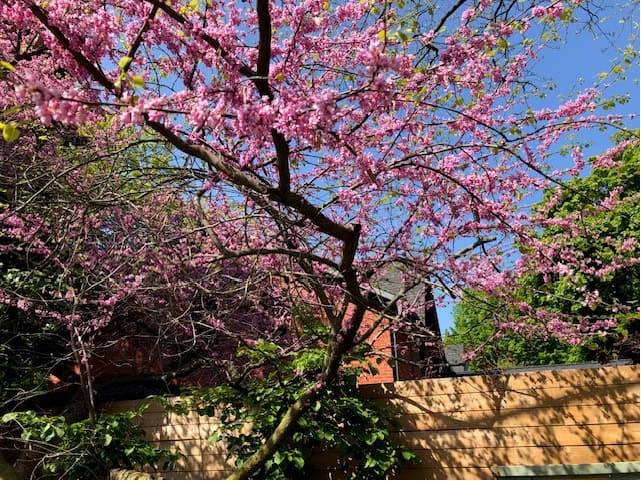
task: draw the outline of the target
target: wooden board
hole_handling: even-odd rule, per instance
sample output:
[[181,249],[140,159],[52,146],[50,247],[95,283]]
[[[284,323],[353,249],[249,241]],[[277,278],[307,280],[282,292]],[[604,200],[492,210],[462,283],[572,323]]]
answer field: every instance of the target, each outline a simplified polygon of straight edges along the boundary
[[531,389],[498,393],[474,393],[413,397],[400,397],[387,399],[379,401],[399,409],[402,413],[419,413],[450,412],[476,410],[499,411],[506,409],[544,407],[561,407],[600,404],[626,404],[639,402],[639,384],[626,384],[620,385],[589,387],[569,387],[538,389]]
[[158,472],[157,474],[161,477],[166,480],[176,479],[177,480],[187,480],[194,479],[192,480],[213,479],[224,479],[232,473],[232,471],[200,471],[184,472],[168,471]]
[[489,467],[501,465],[532,465],[555,464],[574,464],[631,461],[639,461],[639,444],[626,444],[625,445],[595,446],[561,446],[539,447],[495,448],[491,449],[479,448],[432,450],[418,450],[414,452],[421,461],[421,466],[433,468],[446,467]]
[[[406,479],[417,480],[426,479],[430,480],[461,479],[496,479],[490,468],[444,468],[432,469],[418,468],[414,469],[410,468],[404,468],[390,478],[393,479]],[[310,472],[310,479],[349,479],[349,476],[336,470],[325,470],[315,469]]]
[[403,414],[398,419],[401,430],[408,431],[479,428],[486,427],[513,427],[583,425],[617,423],[638,423],[640,418],[639,403],[623,403],[621,404],[600,404],[551,408],[543,407],[512,409],[503,409],[498,412],[493,410],[465,410],[447,413],[423,413]]
[[229,471],[233,469],[235,465],[235,458],[226,459],[226,455],[214,454],[206,454],[202,455],[191,455],[185,456],[177,461],[175,469],[170,473],[179,472],[189,472],[196,471],[200,472],[209,471]]
[[216,455],[206,454],[202,456],[202,470],[208,472],[210,471],[233,470],[235,466],[235,462],[237,458],[233,456],[227,459],[226,455]]
[[490,468],[448,468],[422,469],[403,469],[393,478],[399,479],[422,480],[420,479],[433,480],[458,479],[470,480],[477,479],[495,479],[495,475]]
[[152,441],[153,445],[157,447],[171,449],[185,455],[194,455],[216,454],[223,455],[227,453],[226,446],[221,441],[210,445],[206,439],[189,439],[187,440],[168,440]]
[[392,439],[414,449],[438,449],[467,448],[471,446],[492,448],[497,447],[558,446],[580,446],[626,444],[639,443],[639,423],[631,423],[626,425],[612,424],[607,424],[576,426],[557,426],[521,428],[502,428],[406,432],[392,434]]
[[[536,447],[480,448],[414,450],[419,462],[412,467],[416,469],[457,468],[489,468],[493,466],[516,465],[571,464],[634,461],[639,461],[639,443],[631,444],[603,446],[556,446]],[[312,468],[319,469],[331,467],[335,464],[336,454],[331,452],[326,452],[313,455]]]
[[456,378],[427,379],[410,381],[400,381],[395,383],[361,386],[361,392],[371,398],[398,396],[424,396],[486,392],[500,392],[506,390],[516,390],[576,386],[605,386],[615,384],[639,384],[639,365],[596,368],[554,370],[544,371],[532,371],[493,376],[468,376]]
[[[205,443],[214,430],[214,426],[208,423],[206,424],[188,424],[184,425],[178,424],[155,426],[149,426],[145,427],[145,440],[150,441],[169,441],[192,440],[201,440]],[[246,434],[249,430],[249,427],[243,430]]]

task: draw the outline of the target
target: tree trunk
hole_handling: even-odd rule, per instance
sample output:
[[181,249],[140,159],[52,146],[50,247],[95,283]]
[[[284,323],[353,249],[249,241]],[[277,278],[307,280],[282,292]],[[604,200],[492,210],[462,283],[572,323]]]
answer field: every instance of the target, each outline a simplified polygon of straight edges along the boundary
[[327,386],[333,383],[337,376],[344,355],[353,344],[355,336],[362,322],[365,311],[364,306],[357,306],[352,316],[351,323],[352,327],[346,331],[342,342],[332,342],[327,345],[327,356],[325,362],[325,366],[321,380],[317,383],[312,385],[291,405],[267,440],[264,445],[253,454],[238,468],[227,479],[235,480],[240,479],[246,479],[262,466],[276,451],[282,442],[286,440],[296,427],[296,423],[309,408],[313,401],[321,397]]
[[297,422],[306,411],[312,402],[320,396],[321,390],[314,385],[304,392],[302,396],[295,401],[288,409],[281,419],[278,425],[274,430],[263,446],[259,449],[251,456],[233,473],[227,479],[233,480],[246,479],[268,460],[276,451],[278,447],[291,433],[296,426]]

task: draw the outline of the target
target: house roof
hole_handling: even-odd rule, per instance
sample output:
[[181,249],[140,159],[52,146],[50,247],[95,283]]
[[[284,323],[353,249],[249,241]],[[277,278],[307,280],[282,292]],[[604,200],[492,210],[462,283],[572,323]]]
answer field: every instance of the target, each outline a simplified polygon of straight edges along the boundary
[[[393,300],[401,292],[405,289],[405,284],[402,278],[402,270],[400,266],[392,265],[387,269],[383,275],[370,281],[370,292],[387,300]],[[426,295],[428,294],[428,289],[426,285],[422,283],[406,291],[404,296],[405,300],[410,303],[424,303]],[[426,314],[425,309],[420,309],[417,313],[418,317],[425,322]]]

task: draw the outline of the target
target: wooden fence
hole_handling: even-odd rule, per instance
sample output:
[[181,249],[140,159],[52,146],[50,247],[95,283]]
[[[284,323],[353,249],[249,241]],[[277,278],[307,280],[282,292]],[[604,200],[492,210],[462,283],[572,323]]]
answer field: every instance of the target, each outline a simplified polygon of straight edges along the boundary
[[[363,386],[363,393],[376,401],[396,406],[401,412],[401,427],[393,436],[414,450],[421,463],[406,466],[396,477],[406,479],[494,479],[504,466],[585,465],[639,461],[639,365],[579,369],[572,369],[522,372],[493,376],[477,376],[397,382],[390,384]],[[161,446],[172,446],[186,456],[173,472],[158,475],[175,479],[217,479],[226,477],[231,467],[222,444],[208,445],[206,440],[217,420],[196,415],[182,416],[163,412],[159,405],[152,405],[141,421],[149,439]],[[314,455],[312,462],[314,476],[320,478],[336,478],[342,476],[330,451]],[[127,410],[138,406],[141,401],[123,401],[107,406],[108,411]]]

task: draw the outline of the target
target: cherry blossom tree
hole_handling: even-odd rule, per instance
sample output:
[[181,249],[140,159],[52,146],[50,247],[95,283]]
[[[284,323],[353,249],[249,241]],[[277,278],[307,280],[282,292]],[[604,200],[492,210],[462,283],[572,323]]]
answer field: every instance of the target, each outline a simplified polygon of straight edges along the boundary
[[[408,295],[417,284],[428,283],[456,297],[465,287],[506,299],[519,277],[533,272],[549,278],[572,277],[586,271],[606,275],[637,260],[621,257],[597,272],[590,261],[567,250],[563,237],[587,234],[575,217],[557,219],[527,208],[542,191],[579,174],[584,164],[581,143],[573,147],[569,169],[550,169],[549,160],[573,136],[597,127],[621,128],[621,116],[602,117],[597,114],[603,93],[592,87],[553,108],[534,108],[529,100],[538,93],[529,70],[544,43],[542,35],[593,9],[587,1],[511,2],[485,0],[433,3],[311,0],[243,2],[156,0],[0,0],[3,132],[6,141],[26,142],[25,127],[34,122],[94,132],[98,153],[148,137],[161,142],[174,156],[162,172],[142,157],[136,170],[148,172],[150,194],[142,205],[128,200],[88,212],[83,201],[64,234],[83,247],[56,259],[64,271],[77,263],[95,273],[100,282],[85,284],[96,292],[69,290],[62,296],[72,305],[90,305],[96,313],[83,317],[73,310],[59,319],[78,329],[96,332],[107,328],[120,301],[134,297],[141,309],[152,309],[159,291],[167,294],[163,317],[188,333],[205,320],[211,328],[252,341],[270,335],[275,325],[294,325],[291,306],[302,302],[329,325],[324,366],[288,409],[262,447],[231,476],[240,479],[253,473],[294,429],[297,420],[337,377],[345,355],[391,317],[391,327],[421,333],[411,314],[425,307],[425,299]],[[576,343],[617,326],[613,315],[586,321],[517,304],[512,317],[503,321],[499,329],[543,333]],[[49,228],[15,207],[0,218],[16,246],[48,257],[50,246],[32,242],[34,232]],[[391,268],[401,271],[404,285],[382,309],[373,307],[369,295]],[[111,182],[127,184],[127,173],[107,157],[102,165]],[[74,169],[73,181],[85,186],[95,180],[86,169]],[[219,315],[224,306],[251,307],[251,315]],[[594,165],[608,165],[631,141],[601,156]],[[59,173],[71,166],[53,156],[44,170]],[[555,225],[554,241],[542,242],[536,233]],[[3,292],[3,301],[27,309],[27,301]],[[630,239],[610,239],[613,250],[630,248]],[[381,312],[376,323],[362,323],[368,308]],[[194,303],[194,292],[206,293],[211,302]],[[590,303],[599,303],[598,293],[579,293]],[[614,198],[599,203],[596,209],[610,209]],[[271,298],[269,308],[252,298]],[[220,269],[241,270],[241,276]]]

